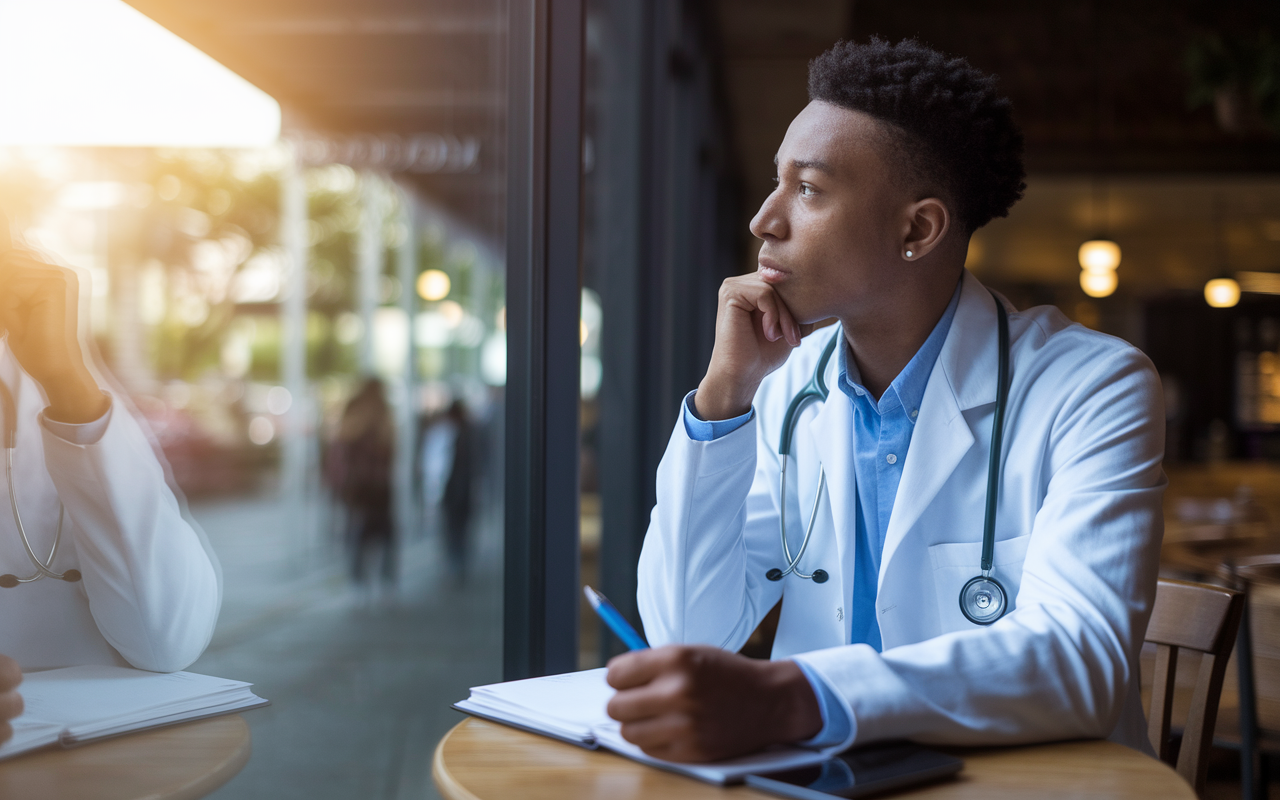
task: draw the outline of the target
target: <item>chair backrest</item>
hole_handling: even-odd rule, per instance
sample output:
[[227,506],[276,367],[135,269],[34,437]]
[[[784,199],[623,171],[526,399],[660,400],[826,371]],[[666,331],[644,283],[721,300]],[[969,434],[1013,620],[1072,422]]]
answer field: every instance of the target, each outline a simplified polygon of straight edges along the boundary
[[[1242,593],[1214,586],[1178,581],[1160,580],[1145,640],[1158,645],[1148,721],[1150,742],[1161,760],[1171,764],[1198,794],[1203,794],[1208,760],[1226,666],[1237,636],[1245,600]],[[1171,758],[1170,730],[1178,656],[1183,648],[1203,653],[1176,765]]]

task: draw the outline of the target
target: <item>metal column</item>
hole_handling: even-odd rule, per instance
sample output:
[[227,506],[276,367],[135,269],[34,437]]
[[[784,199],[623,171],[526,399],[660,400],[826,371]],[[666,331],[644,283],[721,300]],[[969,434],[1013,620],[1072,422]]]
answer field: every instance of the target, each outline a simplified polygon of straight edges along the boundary
[[507,341],[504,622],[504,674],[507,680],[574,670],[577,664],[578,580],[579,389],[580,217],[584,0],[528,0],[509,4],[511,42],[507,238]]
[[414,484],[415,464],[418,457],[417,417],[418,413],[416,374],[417,357],[414,338],[414,320],[418,307],[415,285],[418,272],[417,219],[417,203],[413,192],[400,188],[399,195],[401,212],[399,222],[403,227],[403,237],[397,246],[396,255],[397,279],[400,285],[399,307],[407,320],[407,339],[396,421],[399,434],[396,465],[396,508],[401,544],[407,542],[419,530],[417,494]]
[[383,271],[384,250],[382,240],[382,227],[384,215],[384,195],[382,182],[377,174],[365,171],[360,176],[361,204],[359,226],[356,245],[356,267],[357,271],[356,288],[357,310],[361,323],[362,337],[359,343],[358,358],[359,369],[364,376],[372,376],[376,371],[374,350],[375,344],[374,318],[380,297],[379,284]]
[[296,158],[291,155],[281,180],[281,241],[287,266],[281,308],[282,349],[281,353],[282,381],[292,400],[283,420],[282,441],[282,484],[285,501],[292,506],[291,517],[296,520],[305,519],[301,512],[307,483],[309,414],[310,406],[306,372],[306,284],[308,253],[307,235],[308,205],[305,179]]

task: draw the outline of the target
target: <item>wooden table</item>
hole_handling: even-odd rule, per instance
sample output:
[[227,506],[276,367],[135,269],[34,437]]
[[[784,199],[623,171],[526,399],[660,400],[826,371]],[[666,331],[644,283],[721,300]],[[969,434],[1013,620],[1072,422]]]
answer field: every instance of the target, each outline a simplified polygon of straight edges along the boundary
[[120,737],[70,749],[47,749],[0,762],[0,800],[187,800],[203,797],[233,777],[247,763],[251,749],[249,728],[240,715],[223,716]]
[[[719,788],[639,764],[605,751],[592,751],[471,717],[453,728],[438,745],[433,761],[433,778],[447,800],[626,800],[630,798],[776,800],[775,796],[742,787]],[[1150,798],[1154,800],[1194,800],[1196,794],[1169,766],[1121,745],[1097,740],[1009,748],[947,749],[965,760],[965,767],[957,779],[891,795],[895,797],[985,800],[1043,798]]]

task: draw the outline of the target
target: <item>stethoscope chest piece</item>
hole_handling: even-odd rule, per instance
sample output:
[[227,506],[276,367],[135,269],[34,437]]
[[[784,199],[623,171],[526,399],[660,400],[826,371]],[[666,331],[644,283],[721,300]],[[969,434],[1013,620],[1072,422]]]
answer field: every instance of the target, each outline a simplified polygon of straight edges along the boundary
[[972,578],[964,586],[960,594],[960,607],[963,614],[970,622],[980,625],[990,625],[1006,613],[1007,597],[1004,588],[995,578],[981,575]]

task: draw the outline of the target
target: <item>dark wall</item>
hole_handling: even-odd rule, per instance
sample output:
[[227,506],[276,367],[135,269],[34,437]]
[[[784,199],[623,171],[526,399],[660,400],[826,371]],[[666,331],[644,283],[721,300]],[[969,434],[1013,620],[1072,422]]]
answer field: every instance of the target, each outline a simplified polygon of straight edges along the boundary
[[1161,374],[1164,383],[1169,423],[1165,457],[1170,460],[1205,460],[1214,454],[1234,458],[1280,458],[1280,430],[1275,425],[1251,424],[1237,417],[1237,358],[1264,350],[1276,351],[1280,319],[1280,297],[1246,295],[1237,306],[1227,309],[1210,308],[1199,293],[1163,297],[1148,302],[1145,314],[1145,349]]

